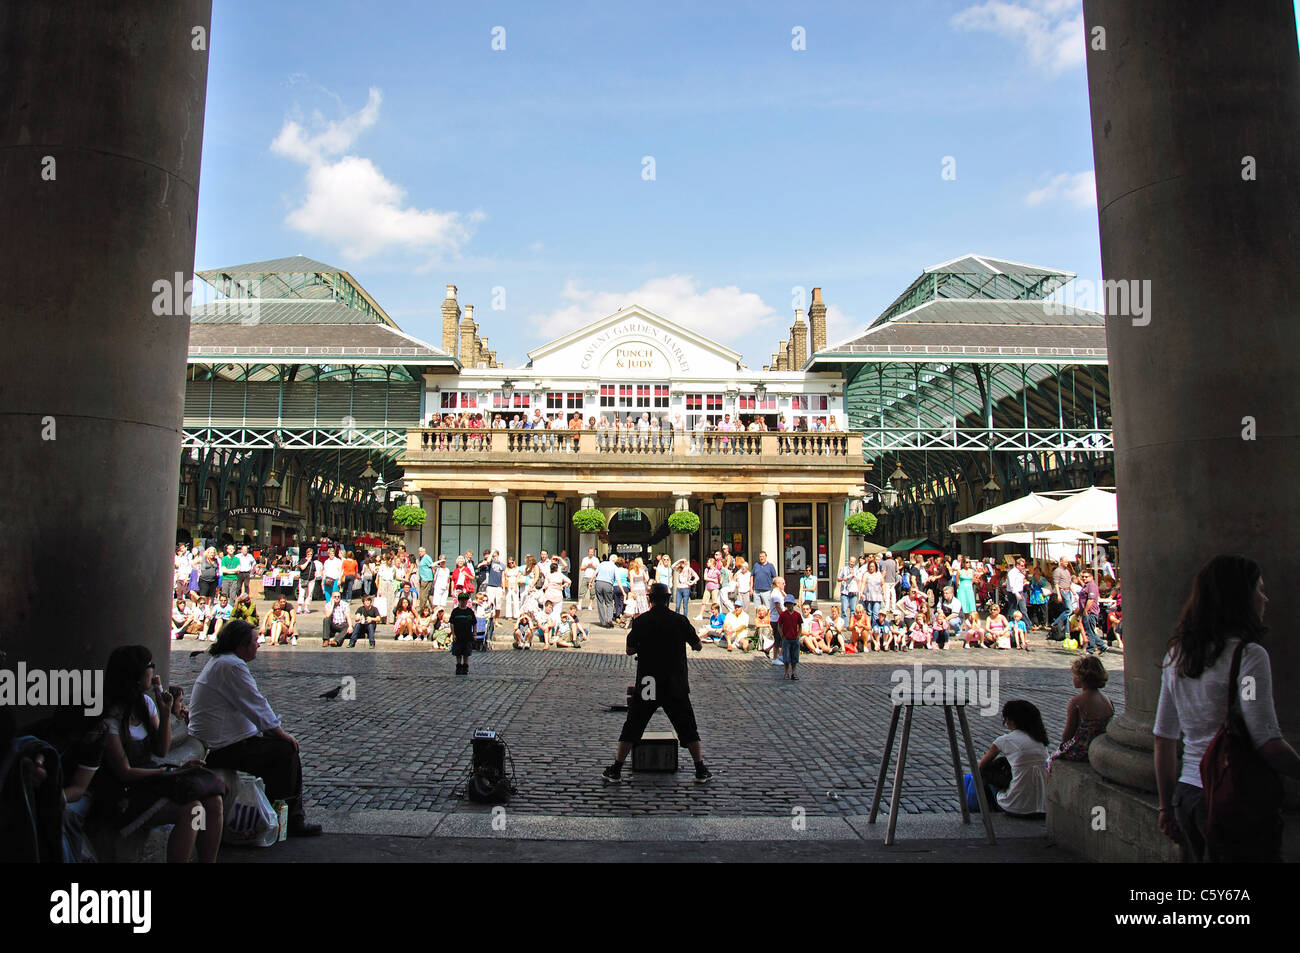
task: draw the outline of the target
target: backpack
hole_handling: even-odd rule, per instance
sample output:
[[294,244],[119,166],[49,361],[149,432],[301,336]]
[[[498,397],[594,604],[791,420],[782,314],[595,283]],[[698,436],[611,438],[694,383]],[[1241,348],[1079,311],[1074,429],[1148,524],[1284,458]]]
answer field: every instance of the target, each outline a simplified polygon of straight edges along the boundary
[[1262,860],[1277,852],[1280,845],[1282,784],[1277,774],[1258,752],[1250,737],[1242,714],[1240,692],[1240,662],[1246,643],[1243,639],[1234,651],[1228,680],[1229,694],[1227,715],[1205,752],[1200,765],[1206,811],[1206,850],[1211,860]]
[[911,587],[911,576],[910,572],[905,572],[900,575],[899,582],[900,588],[905,592],[910,591]]

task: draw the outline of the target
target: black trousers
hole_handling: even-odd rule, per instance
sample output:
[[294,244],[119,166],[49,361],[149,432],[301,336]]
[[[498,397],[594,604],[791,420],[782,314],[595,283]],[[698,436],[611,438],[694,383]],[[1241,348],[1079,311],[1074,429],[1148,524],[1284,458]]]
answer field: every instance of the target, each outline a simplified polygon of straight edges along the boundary
[[679,743],[685,747],[700,740],[696,718],[689,696],[685,696],[655,700],[646,700],[641,697],[639,690],[634,690],[626,719],[619,738],[620,742],[635,744],[641,740],[645,729],[655,711],[662,705],[665,714],[676,731]]
[[300,758],[292,743],[278,736],[254,736],[226,747],[210,751],[206,759],[207,767],[233,769],[259,777],[263,780],[268,800],[286,800],[291,823],[297,824],[305,818],[302,803],[302,771]]

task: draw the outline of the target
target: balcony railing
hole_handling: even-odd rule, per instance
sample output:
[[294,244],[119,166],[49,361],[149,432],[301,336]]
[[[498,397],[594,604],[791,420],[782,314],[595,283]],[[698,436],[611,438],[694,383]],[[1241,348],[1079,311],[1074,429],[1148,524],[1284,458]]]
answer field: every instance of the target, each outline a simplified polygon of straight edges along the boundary
[[430,454],[497,459],[538,460],[552,456],[577,456],[600,460],[676,458],[697,464],[713,462],[805,462],[809,465],[858,465],[862,459],[862,434],[839,432],[810,433],[689,431],[537,430],[488,430],[433,428],[416,428],[407,430],[407,453],[415,456]]

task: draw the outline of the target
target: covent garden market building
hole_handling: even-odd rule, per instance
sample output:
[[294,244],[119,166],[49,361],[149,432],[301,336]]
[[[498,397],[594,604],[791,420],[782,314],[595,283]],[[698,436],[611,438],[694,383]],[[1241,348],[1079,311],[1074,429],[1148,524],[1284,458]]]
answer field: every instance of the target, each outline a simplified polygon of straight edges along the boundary
[[[348,272],[300,256],[199,272],[216,300],[193,307],[178,506],[178,539],[244,541],[281,550],[324,535],[349,542],[365,533],[423,546],[437,555],[496,549],[517,557],[543,549],[702,556],[725,545],[751,559],[764,549],[785,574],[814,568],[825,598],[843,560],[864,546],[845,529],[847,516],[864,508],[880,518],[870,542],[899,550],[986,551],[980,536],[951,537],[947,525],[978,510],[1028,492],[1114,484],[1104,317],[1044,300],[1075,277],[1067,272],[972,255],[927,269],[876,319],[846,341],[826,342],[826,307],[819,288],[763,368],[749,368],[736,352],[635,303],[530,352],[523,366],[505,368],[454,285],[445,286],[441,340],[435,345],[407,336]],[[398,504],[418,504],[428,514],[423,526],[408,531],[390,522]],[[667,516],[684,508],[699,516],[699,531],[690,535],[669,533]],[[570,518],[585,507],[602,511],[605,530],[580,535]],[[511,428],[519,420],[563,418],[564,430]],[[509,318],[489,311],[499,326],[482,330],[509,334]],[[484,429],[450,426],[481,415]],[[765,430],[729,428],[760,421]]]

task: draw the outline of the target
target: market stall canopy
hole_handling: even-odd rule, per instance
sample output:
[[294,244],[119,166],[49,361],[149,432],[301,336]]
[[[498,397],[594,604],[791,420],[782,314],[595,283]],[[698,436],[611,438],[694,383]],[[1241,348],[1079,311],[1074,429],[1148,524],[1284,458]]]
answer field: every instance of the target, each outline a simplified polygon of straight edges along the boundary
[[1037,532],[1056,530],[1071,530],[1092,534],[1118,532],[1116,493],[1112,490],[1091,487],[1076,494],[1051,502],[1050,506],[1040,509],[1027,520],[1028,525],[1019,528]]
[[887,549],[895,555],[900,554],[942,555],[942,550],[931,540],[927,538],[918,538],[898,541]]
[[886,547],[874,542],[862,539],[863,555],[878,555],[886,552]]
[[968,517],[949,526],[949,531],[953,533],[992,533],[1015,532],[1033,529],[1026,522],[1031,520],[1042,510],[1055,502],[1052,498],[1033,493],[1029,495],[1000,505]]

